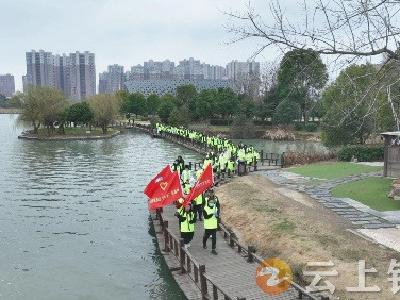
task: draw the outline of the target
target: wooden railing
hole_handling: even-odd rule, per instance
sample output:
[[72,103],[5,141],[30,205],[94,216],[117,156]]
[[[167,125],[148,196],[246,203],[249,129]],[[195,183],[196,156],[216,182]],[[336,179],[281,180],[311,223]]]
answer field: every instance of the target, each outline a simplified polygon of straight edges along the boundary
[[266,164],[268,164],[268,166],[279,166],[283,168],[284,164],[284,151],[282,154],[272,153],[264,153],[264,151],[262,149],[260,152],[260,159],[263,166]]
[[232,300],[237,299],[246,300],[243,298],[233,297],[221,288],[216,285],[211,278],[207,276],[205,265],[199,264],[196,260],[184,247],[183,239],[179,238],[173,233],[172,233],[168,227],[168,221],[164,221],[160,210],[158,210],[156,219],[158,219],[162,228],[162,232],[164,239],[163,251],[173,254],[178,260],[180,264],[180,272],[189,276],[199,289],[203,300],[219,300],[217,299]]
[[[183,239],[178,238],[168,227],[168,221],[164,220],[163,221],[162,210],[157,210],[156,215],[156,219],[159,220],[161,226],[164,239],[163,251],[172,253],[177,258],[180,263],[180,272],[183,274],[187,274],[200,290],[202,295],[202,300],[216,300],[220,299],[227,300],[246,300],[246,298],[240,297],[235,297],[228,292],[219,287],[206,272],[206,266],[198,263],[194,257],[189,253],[188,253],[184,247]],[[246,247],[240,244],[239,242],[232,232],[227,229],[221,222],[218,227],[223,233],[223,237],[227,240],[230,247],[235,248],[240,255],[247,258],[247,262],[250,263],[265,264],[263,259],[255,253],[256,251],[254,247],[250,246]],[[312,295],[306,292],[304,288],[292,281],[290,281],[290,285],[297,291],[297,299],[312,300],[329,300],[329,297],[318,295]]]
[[[255,263],[265,265],[264,260],[260,256],[256,254],[256,249],[251,246],[244,247],[246,246],[241,245],[237,239],[232,232],[225,227],[221,222],[219,225],[220,230],[223,232],[223,237],[227,240],[230,247],[232,248],[236,248],[238,253],[242,255],[247,258],[247,262],[251,263]],[[312,295],[306,291],[303,287],[292,281],[289,281],[290,285],[297,291],[297,299],[323,300],[329,300],[329,297]]]
[[[165,138],[189,145],[196,148],[199,152],[207,152],[214,151],[216,154],[218,151],[218,146],[213,146],[207,145],[204,140],[200,141],[192,139],[191,138],[165,132],[163,132],[159,135]],[[266,164],[269,166],[279,166],[283,167],[284,163],[284,153],[280,154],[276,153],[266,153],[262,150],[259,151],[260,155],[260,160],[263,166]],[[255,162],[254,167],[255,165],[255,169],[257,165]]]

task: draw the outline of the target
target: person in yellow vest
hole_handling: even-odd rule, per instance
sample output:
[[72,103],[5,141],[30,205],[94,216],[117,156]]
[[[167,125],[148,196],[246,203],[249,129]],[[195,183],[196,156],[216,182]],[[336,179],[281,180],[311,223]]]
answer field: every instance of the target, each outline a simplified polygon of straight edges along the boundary
[[194,203],[194,209],[197,219],[197,220],[202,221],[203,219],[203,211],[204,195],[202,194],[195,198]]
[[196,173],[196,179],[198,180],[201,176],[203,172],[203,169],[199,168]]
[[236,164],[233,158],[231,158],[228,162],[227,166],[228,172],[228,177],[232,177],[235,172],[236,168]]
[[185,195],[188,195],[190,193],[191,187],[189,181],[190,180],[188,180],[184,182],[182,188],[183,186],[183,191]]
[[207,202],[206,200],[203,208],[204,222],[204,226],[203,247],[205,249],[207,249],[207,244],[206,246],[207,241],[210,236],[212,237],[212,249],[211,253],[215,255],[217,255],[216,248],[216,234],[218,226],[218,210],[214,199],[210,198]]
[[205,169],[208,164],[213,164],[213,160],[211,159],[209,154],[207,154],[203,164],[203,169]]
[[181,237],[184,241],[184,246],[186,249],[190,247],[190,241],[193,239],[194,235],[196,219],[196,215],[193,211],[190,205],[188,205],[185,207],[182,205],[180,209],[175,215],[177,216],[179,220]]
[[191,176],[190,171],[189,165],[185,165],[185,167],[183,171],[182,170],[181,178],[182,182],[189,182]]
[[238,161],[243,162],[247,161],[246,160],[246,152],[244,148],[239,148],[238,152],[237,150]]
[[184,169],[185,165],[184,161],[181,155],[179,155],[177,161],[176,161],[178,165],[179,169],[179,172],[181,175]]

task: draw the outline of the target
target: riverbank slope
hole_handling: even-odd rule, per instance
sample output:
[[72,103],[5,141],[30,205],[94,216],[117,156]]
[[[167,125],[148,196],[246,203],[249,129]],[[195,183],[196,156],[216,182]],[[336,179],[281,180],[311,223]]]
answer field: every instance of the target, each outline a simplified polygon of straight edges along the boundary
[[[223,185],[217,189],[217,194],[220,200],[222,209],[222,221],[233,230],[240,240],[244,243],[255,246],[259,254],[266,258],[271,257],[278,257],[288,262],[292,267],[298,283],[302,284],[312,281],[312,277],[303,278],[302,273],[307,262],[334,262],[335,266],[329,270],[336,269],[340,275],[336,278],[326,278],[336,286],[335,296],[345,299],[394,299],[387,278],[387,272],[391,258],[400,259],[400,254],[359,237],[348,230],[353,228],[352,224],[339,216],[326,209],[313,199],[301,193],[274,184],[261,175],[253,175],[234,179],[233,182]],[[366,268],[376,267],[378,273],[366,275],[368,286],[377,285],[383,290],[379,293],[352,293],[346,292],[346,287],[358,286],[358,260],[366,260]]]
[[10,108],[0,108],[0,114],[20,114],[21,112],[21,110],[20,109]]

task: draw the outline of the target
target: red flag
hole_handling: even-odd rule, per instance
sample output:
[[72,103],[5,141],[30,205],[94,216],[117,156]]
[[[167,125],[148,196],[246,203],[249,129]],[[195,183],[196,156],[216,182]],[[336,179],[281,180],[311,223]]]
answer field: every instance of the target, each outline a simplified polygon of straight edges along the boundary
[[202,173],[195,186],[192,188],[190,193],[185,200],[183,204],[185,206],[191,201],[203,193],[208,189],[214,185],[214,177],[212,164],[208,164]]
[[151,183],[149,185],[149,189],[150,193],[146,194],[149,198],[148,206],[149,204],[149,210],[154,210],[161,207],[165,206],[183,197],[183,195],[181,183],[179,173],[175,171],[169,177],[164,179],[157,182]]
[[162,169],[150,182],[146,187],[144,191],[145,194],[150,198],[154,191],[152,190],[159,185],[155,184],[157,183],[167,179],[168,177],[172,175],[171,165],[168,165]]

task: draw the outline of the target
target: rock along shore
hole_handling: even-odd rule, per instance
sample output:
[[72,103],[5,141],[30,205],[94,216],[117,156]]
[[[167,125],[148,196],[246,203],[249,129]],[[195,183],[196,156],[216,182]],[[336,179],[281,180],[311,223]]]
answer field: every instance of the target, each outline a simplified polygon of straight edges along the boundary
[[90,135],[74,136],[67,136],[69,135],[64,136],[60,135],[54,136],[45,137],[47,136],[38,136],[33,134],[29,132],[24,132],[20,135],[18,137],[19,139],[34,140],[46,141],[49,140],[55,141],[64,140],[97,140],[113,138],[121,133],[122,132],[118,131],[111,134],[102,135],[88,136]]

